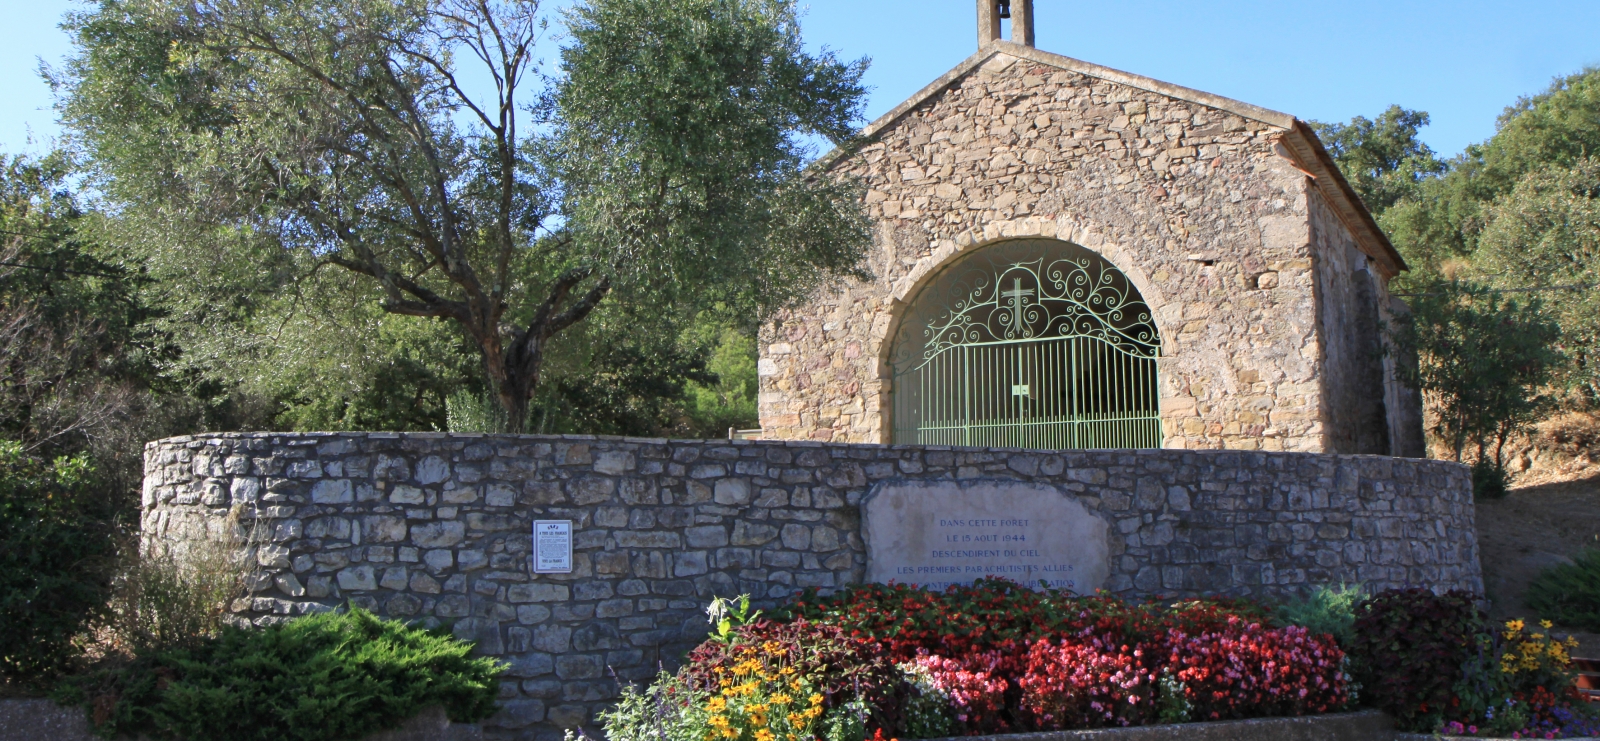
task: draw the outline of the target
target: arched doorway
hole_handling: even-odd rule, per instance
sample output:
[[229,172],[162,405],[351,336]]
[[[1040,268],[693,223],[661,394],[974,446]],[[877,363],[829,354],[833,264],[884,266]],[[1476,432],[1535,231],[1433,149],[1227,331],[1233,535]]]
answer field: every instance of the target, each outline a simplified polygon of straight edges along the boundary
[[1157,373],[1160,339],[1148,305],[1124,274],[1104,258],[1081,246],[1053,239],[1017,239],[993,244],[962,257],[937,275],[917,294],[899,327],[891,352],[894,442],[933,445],[996,446],[1041,449],[1116,448],[1159,448],[1162,440]]

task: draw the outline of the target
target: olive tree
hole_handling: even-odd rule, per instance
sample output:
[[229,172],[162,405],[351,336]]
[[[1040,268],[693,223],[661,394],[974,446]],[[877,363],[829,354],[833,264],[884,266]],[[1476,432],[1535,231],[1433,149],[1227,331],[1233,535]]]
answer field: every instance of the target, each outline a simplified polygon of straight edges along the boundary
[[537,2],[513,0],[103,0],[68,21],[79,51],[57,77],[64,121],[82,144],[107,199],[119,214],[154,224],[156,233],[188,235],[169,244],[199,275],[238,256],[207,259],[222,246],[253,250],[245,268],[264,263],[302,276],[326,269],[349,271],[378,288],[388,314],[448,319],[472,341],[508,431],[522,431],[550,338],[584,319],[609,298],[643,319],[718,309],[756,318],[805,295],[821,281],[855,271],[870,236],[854,184],[805,171],[807,136],[845,140],[860,116],[863,65],[803,51],[792,0],[583,0],[564,17],[569,32],[558,71],[539,68],[550,18]]

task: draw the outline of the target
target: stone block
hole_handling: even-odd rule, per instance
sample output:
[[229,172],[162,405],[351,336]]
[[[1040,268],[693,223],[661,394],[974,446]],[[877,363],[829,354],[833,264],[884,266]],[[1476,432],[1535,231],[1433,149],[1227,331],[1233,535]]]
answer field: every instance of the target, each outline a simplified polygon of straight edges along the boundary
[[611,475],[621,475],[634,469],[636,462],[635,457],[632,453],[623,451],[610,451],[601,453],[595,457],[594,468],[595,472]]
[[454,546],[462,542],[465,538],[465,524],[458,522],[425,522],[411,526],[411,541],[416,545],[423,548],[446,548]]
[[423,491],[419,488],[407,485],[396,485],[389,496],[390,502],[397,504],[405,504],[420,505],[425,503],[425,496]]
[[508,601],[514,603],[547,602],[563,602],[570,599],[569,587],[557,584],[533,583],[535,584],[520,584],[512,585],[508,588],[507,597]]
[[715,482],[713,499],[716,503],[728,506],[744,506],[750,503],[752,494],[749,481],[741,478],[727,478]]
[[709,571],[707,551],[687,551],[674,554],[674,575],[681,577],[704,574]]
[[318,504],[337,504],[350,503],[354,501],[354,494],[352,484],[348,479],[328,479],[319,481],[312,486],[311,493],[312,502]]
[[395,543],[405,541],[407,534],[407,525],[404,517],[385,515],[368,515],[361,518],[362,538],[363,542],[376,543]]
[[416,467],[415,480],[420,484],[427,485],[441,483],[450,477],[450,466],[441,456],[427,456]]
[[587,655],[563,655],[556,658],[556,675],[563,680],[592,679],[602,676],[603,665],[602,657]]
[[607,478],[593,477],[583,477],[569,482],[568,489],[574,503],[580,505],[589,505],[607,501],[612,498],[616,490],[615,480]]
[[360,565],[341,570],[337,574],[337,582],[340,589],[361,591],[366,590],[373,590],[377,588],[375,569],[369,565]]
[[731,545],[742,546],[748,546],[763,545],[777,538],[779,534],[778,528],[769,525],[752,523],[740,519],[734,526],[731,541]]
[[727,545],[729,541],[728,531],[726,527],[719,525],[715,526],[703,526],[687,528],[684,533],[685,539],[689,546],[695,548],[714,548]]
[[790,524],[783,526],[781,533],[781,539],[785,548],[798,551],[810,550],[811,544],[811,530],[804,525]]
[[613,537],[619,548],[666,548],[673,549],[681,547],[681,538],[677,533],[669,532],[640,532],[623,530],[613,532]]

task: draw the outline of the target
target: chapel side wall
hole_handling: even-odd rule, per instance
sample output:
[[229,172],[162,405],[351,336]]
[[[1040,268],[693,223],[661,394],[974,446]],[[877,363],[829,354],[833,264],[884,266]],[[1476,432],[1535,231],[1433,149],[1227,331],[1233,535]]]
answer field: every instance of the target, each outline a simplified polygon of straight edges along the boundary
[[[1034,482],[1068,492],[1108,524],[1109,591],[1125,597],[1219,594],[1278,598],[1320,583],[1359,582],[1371,589],[1420,585],[1481,591],[1469,473],[1462,465],[1437,461],[1266,452],[1177,450],[1034,452],[1013,450],[760,441],[679,441],[581,437],[371,433],[261,433],[172,438],[146,446],[142,529],[149,543],[183,544],[236,530],[252,539],[250,593],[232,606],[239,616],[261,624],[352,603],[390,617],[446,626],[511,664],[501,688],[501,711],[489,723],[492,738],[558,739],[562,729],[585,724],[617,694],[616,680],[641,680],[674,663],[706,634],[703,606],[712,597],[750,593],[765,607],[806,587],[834,588],[862,580],[868,552],[860,534],[860,503],[878,482],[973,480]],[[574,572],[534,575],[529,566],[532,522],[538,518],[574,521]]]
[[782,313],[761,335],[761,422],[767,439],[869,442],[891,441],[887,356],[895,323],[923,280],[963,252],[1010,237],[1053,237],[1094,249],[1129,275],[1151,306],[1163,336],[1162,399],[1167,447],[1315,451],[1323,448],[1305,177],[1276,145],[1282,130],[1193,102],[999,54],[878,133],[878,139],[833,168],[864,183],[866,207],[878,225],[867,263],[876,279],[826,286],[806,307]]
[[1325,452],[1338,453],[1388,455],[1392,453],[1391,415],[1388,406],[1393,400],[1394,368],[1387,367],[1383,329],[1383,305],[1389,299],[1385,283],[1368,257],[1360,251],[1351,233],[1317,190],[1308,187],[1320,340]]

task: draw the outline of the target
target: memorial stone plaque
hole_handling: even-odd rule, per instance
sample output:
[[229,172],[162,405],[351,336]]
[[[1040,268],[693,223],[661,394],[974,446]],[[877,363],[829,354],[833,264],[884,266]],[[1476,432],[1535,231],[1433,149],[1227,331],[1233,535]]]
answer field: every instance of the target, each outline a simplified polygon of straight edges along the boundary
[[1000,576],[1036,588],[1041,584],[1085,594],[1101,587],[1109,576],[1108,523],[1088,510],[1074,495],[1046,485],[1016,481],[973,481],[892,481],[879,484],[864,499],[862,508],[868,556],[868,580],[881,583],[896,582],[941,589],[952,584],[967,584],[986,576]]

